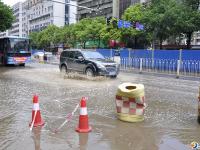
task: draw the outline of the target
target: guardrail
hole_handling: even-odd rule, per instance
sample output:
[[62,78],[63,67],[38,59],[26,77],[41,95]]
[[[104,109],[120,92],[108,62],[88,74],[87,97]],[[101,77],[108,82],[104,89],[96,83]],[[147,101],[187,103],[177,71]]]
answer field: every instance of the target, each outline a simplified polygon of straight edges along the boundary
[[121,70],[137,70],[140,72],[146,71],[151,72],[158,72],[162,73],[176,74],[178,78],[179,76],[180,75],[187,75],[200,76],[200,61],[198,60],[184,60],[166,59],[159,59],[141,58],[121,58],[120,62]]

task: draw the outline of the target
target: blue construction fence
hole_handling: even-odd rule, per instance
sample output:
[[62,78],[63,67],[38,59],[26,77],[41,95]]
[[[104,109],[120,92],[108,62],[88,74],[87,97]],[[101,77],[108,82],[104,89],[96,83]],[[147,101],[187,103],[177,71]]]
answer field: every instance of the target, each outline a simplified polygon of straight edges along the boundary
[[181,59],[184,60],[200,60],[200,50],[136,50],[130,49],[132,50],[127,49],[124,49],[120,50],[120,57],[123,58],[129,57],[129,54],[131,58],[145,58],[162,59],[172,59],[179,60],[180,54],[181,52]]
[[[167,59],[171,60],[171,59],[175,60],[179,60],[180,52],[181,54],[181,59],[184,60],[200,60],[200,50],[182,50],[182,52],[179,50],[148,50],[126,49],[120,49],[120,57],[123,58],[144,58],[163,59]],[[97,51],[103,55],[103,56],[108,57],[114,57],[115,55],[115,49],[97,49]]]
[[[161,70],[170,71],[176,71],[177,69],[178,61],[181,56],[181,60],[180,71],[189,72],[193,72],[200,73],[200,50],[145,50],[121,49],[120,52],[121,66],[126,67],[140,68],[139,67],[141,59],[139,58],[142,58],[142,67],[144,68]],[[99,52],[106,57],[114,57],[115,53],[115,49],[98,49],[97,51]]]

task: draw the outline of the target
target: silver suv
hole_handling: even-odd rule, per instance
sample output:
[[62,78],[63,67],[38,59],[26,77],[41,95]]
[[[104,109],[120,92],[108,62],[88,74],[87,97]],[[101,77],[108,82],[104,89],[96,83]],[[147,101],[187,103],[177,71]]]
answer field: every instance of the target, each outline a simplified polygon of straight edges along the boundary
[[104,76],[108,76],[116,78],[119,72],[119,64],[111,60],[107,59],[99,53],[95,51],[83,50],[65,50],[61,53],[60,58],[60,63],[59,65],[60,71],[67,73],[65,72],[70,71],[74,71],[83,73],[87,75],[88,76],[99,76],[103,75]]

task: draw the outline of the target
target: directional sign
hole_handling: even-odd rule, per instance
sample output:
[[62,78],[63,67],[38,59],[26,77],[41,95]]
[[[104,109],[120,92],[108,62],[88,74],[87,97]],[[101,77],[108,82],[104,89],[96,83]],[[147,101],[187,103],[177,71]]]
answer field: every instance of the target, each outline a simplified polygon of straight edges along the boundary
[[131,22],[122,20],[118,20],[118,28],[129,28],[133,27],[137,30],[144,30],[144,25],[143,25],[138,22],[133,22],[133,25]]
[[143,25],[138,22],[136,22],[136,30],[144,30],[144,25]]
[[119,20],[118,23],[118,28],[123,28],[124,22],[123,20]]
[[127,21],[124,21],[124,28],[130,28],[131,26],[131,22]]
[[118,28],[130,28],[131,26],[131,22],[122,20],[119,20],[118,23]]

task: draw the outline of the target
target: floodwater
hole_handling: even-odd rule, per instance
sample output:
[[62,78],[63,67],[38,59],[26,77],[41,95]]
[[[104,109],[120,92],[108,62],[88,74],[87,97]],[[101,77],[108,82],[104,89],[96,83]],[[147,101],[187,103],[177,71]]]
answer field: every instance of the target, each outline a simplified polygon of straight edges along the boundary
[[[176,79],[172,76],[162,76],[131,73],[120,73],[117,79],[89,80],[82,80],[64,77],[59,73],[58,66],[54,65],[40,64],[30,64],[25,67],[0,67],[0,150],[20,150],[24,149],[31,150],[84,150],[173,150],[191,150],[190,143],[195,141],[200,143],[200,126],[197,122],[197,107],[198,87],[200,84],[199,79],[186,80],[182,79]],[[145,121],[140,123],[128,123],[120,121],[116,118],[115,97],[117,86],[123,82],[142,83],[145,87],[146,102],[148,105],[145,112]],[[74,131],[78,124],[78,120],[79,112],[77,111],[70,122],[68,123],[56,133],[54,132],[65,120],[68,113],[72,112],[77,104],[83,96],[88,97],[87,105],[89,117],[89,123],[93,129],[91,133],[80,134]],[[29,125],[31,120],[32,106],[32,98],[34,94],[38,94],[39,98],[41,114],[45,124],[42,128],[35,128],[30,132]]]

